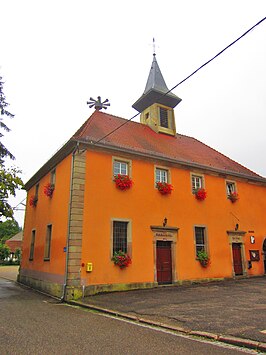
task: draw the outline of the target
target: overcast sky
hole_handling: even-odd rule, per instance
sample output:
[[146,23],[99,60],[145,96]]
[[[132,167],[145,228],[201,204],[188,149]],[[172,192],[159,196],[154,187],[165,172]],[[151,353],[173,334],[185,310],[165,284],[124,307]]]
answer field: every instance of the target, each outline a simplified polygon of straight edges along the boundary
[[[131,118],[136,112],[131,106],[143,94],[152,61],[152,39],[155,38],[157,60],[169,89],[175,85],[266,16],[266,0],[186,0],[144,1],[104,0],[100,1],[80,0],[71,1],[65,0],[0,0],[1,17],[0,22],[1,43],[0,52],[0,74],[5,82],[4,89],[10,111],[16,115],[12,120],[7,118],[3,121],[13,130],[5,134],[4,143],[16,157],[15,163],[22,171],[24,183],[62,146],[93,112],[85,102],[92,96],[110,100],[111,105],[106,112],[125,118]],[[266,24],[265,20],[241,40],[172,92],[183,100],[175,109],[176,124],[178,133],[194,137],[261,175],[266,176]],[[12,203],[16,206],[25,196],[25,192],[20,192]],[[23,225],[23,212],[17,212],[14,217]]]

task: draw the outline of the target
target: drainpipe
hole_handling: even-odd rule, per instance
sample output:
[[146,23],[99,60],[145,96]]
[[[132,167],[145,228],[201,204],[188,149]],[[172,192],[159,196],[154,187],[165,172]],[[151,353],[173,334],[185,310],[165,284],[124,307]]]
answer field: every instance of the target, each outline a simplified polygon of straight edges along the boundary
[[66,248],[65,268],[63,291],[61,298],[62,302],[66,300],[66,288],[67,284],[68,268],[69,249],[70,229],[70,222],[72,206],[72,196],[73,176],[74,164],[74,160],[75,154],[79,148],[79,142],[77,142],[77,144],[74,149],[72,153],[71,166],[70,185],[69,201],[68,214],[68,227],[67,231]]

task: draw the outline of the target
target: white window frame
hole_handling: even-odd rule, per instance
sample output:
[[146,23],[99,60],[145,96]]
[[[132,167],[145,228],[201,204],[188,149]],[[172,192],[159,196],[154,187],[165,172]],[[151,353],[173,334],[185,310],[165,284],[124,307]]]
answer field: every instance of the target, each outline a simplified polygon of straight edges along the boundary
[[[207,227],[204,225],[195,225],[194,228],[194,235],[195,251],[196,257],[197,259],[197,254],[199,250],[199,246],[200,248],[202,245],[202,249],[200,250],[204,250],[208,255],[208,244],[207,231]],[[204,243],[202,244],[197,244],[196,233],[196,228],[201,228],[204,232]]]
[[226,181],[226,191],[227,197],[231,195],[231,194],[235,192],[236,194],[237,190],[236,187],[236,183],[233,181],[228,181],[230,180]]
[[132,164],[131,160],[124,159],[119,157],[113,157],[112,161],[113,171],[113,176],[115,176],[119,174],[122,175],[127,175],[131,177],[131,168]]
[[166,183],[170,183],[170,171],[164,167],[155,166],[155,185],[158,182]]
[[192,173],[191,175],[191,179],[192,193],[195,193],[198,189],[203,188],[204,188],[204,179],[203,175]]

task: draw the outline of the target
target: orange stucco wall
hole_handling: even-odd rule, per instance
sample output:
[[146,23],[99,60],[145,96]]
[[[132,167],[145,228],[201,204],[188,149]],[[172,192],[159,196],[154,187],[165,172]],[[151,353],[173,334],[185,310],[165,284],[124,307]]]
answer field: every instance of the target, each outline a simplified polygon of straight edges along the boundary
[[[160,163],[128,156],[94,151],[86,151],[86,179],[84,197],[82,252],[80,263],[82,284],[88,285],[153,282],[155,281],[154,249],[152,225],[162,225],[164,218],[168,220],[168,225],[179,228],[176,241],[174,262],[177,280],[188,280],[206,278],[233,277],[232,253],[227,230],[234,230],[236,223],[240,224],[239,229],[248,233],[244,236],[245,260],[249,260],[249,250],[259,250],[261,261],[252,263],[252,269],[246,269],[248,275],[260,275],[264,273],[263,258],[261,254],[263,241],[266,235],[266,222],[264,214],[266,209],[266,187],[261,186],[234,179],[240,198],[235,204],[227,199],[225,178],[214,175],[203,174],[208,197],[203,201],[197,201],[191,191],[191,170],[165,165],[170,171],[172,184],[174,188],[171,195],[160,195],[154,184],[154,166],[164,166]],[[27,207],[24,230],[23,253],[21,269],[34,270],[50,274],[64,275],[66,254],[63,250],[67,243],[69,196],[71,168],[71,156],[67,156],[56,168],[56,184],[52,198],[45,196],[43,191],[50,178],[49,173],[40,180],[38,207],[29,207],[29,200],[35,190],[34,186],[28,193]],[[131,221],[132,231],[132,263],[128,268],[121,270],[111,262],[111,219],[126,219]],[[130,190],[122,191],[118,190],[113,181],[112,156],[128,159],[132,161],[132,177],[134,184]],[[195,256],[194,231],[195,224],[207,227],[208,248],[211,264],[206,268],[201,267]],[[47,224],[53,225],[50,261],[43,261]],[[31,234],[33,229],[37,230],[33,262],[29,260]],[[87,273],[84,265],[88,262],[93,262],[93,272]],[[255,244],[250,244],[250,234],[255,236]]]
[[[31,207],[29,203],[30,197],[35,194],[35,186],[28,191],[26,213],[24,227],[24,235],[21,268],[26,269],[44,272],[46,273],[64,275],[65,271],[65,255],[64,248],[66,245],[68,221],[68,215],[70,187],[71,155],[56,166],[56,176],[55,189],[52,197],[47,197],[44,193],[44,186],[50,182],[50,173],[48,174],[39,181],[39,189],[37,207]],[[44,253],[47,225],[52,223],[52,235],[50,261],[44,261]],[[34,251],[34,257],[32,261],[29,261],[30,249],[32,230],[36,230],[35,246]]]
[[[177,279],[182,280],[206,278],[232,277],[232,257],[227,230],[234,230],[236,223],[240,224],[239,229],[248,232],[244,238],[246,254],[245,259],[249,259],[249,249],[258,249],[261,255],[263,240],[266,234],[266,222],[264,216],[266,205],[266,188],[236,180],[237,188],[240,198],[235,204],[226,197],[225,179],[217,176],[204,175],[207,197],[205,201],[197,201],[191,191],[191,171],[167,166],[170,170],[172,183],[174,189],[171,195],[161,195],[154,186],[154,170],[155,162],[136,159],[132,159],[132,177],[134,184],[130,190],[120,191],[115,187],[112,174],[112,155],[95,151],[87,153],[86,172],[85,202],[83,232],[82,263],[93,262],[93,271],[88,273],[82,268],[82,276],[86,284],[95,284],[141,282],[154,282],[154,258],[153,235],[150,225],[162,225],[164,217],[168,218],[168,225],[179,228],[176,247],[176,265]],[[132,264],[125,270],[121,270],[111,262],[111,219],[127,219],[132,221]],[[207,227],[208,247],[212,265],[203,269],[195,258],[194,225],[201,225]],[[261,261],[252,263],[252,269],[246,270],[250,275],[264,274],[263,261],[261,256]],[[256,243],[251,246],[249,238],[250,234],[255,236]]]

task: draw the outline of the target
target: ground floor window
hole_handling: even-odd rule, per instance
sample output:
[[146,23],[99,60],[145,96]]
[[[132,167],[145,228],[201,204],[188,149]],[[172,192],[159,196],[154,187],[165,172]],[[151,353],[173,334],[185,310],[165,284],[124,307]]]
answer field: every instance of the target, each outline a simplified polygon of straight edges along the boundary
[[46,238],[44,254],[44,260],[50,260],[50,253],[51,245],[52,229],[52,225],[47,225]]
[[128,226],[129,222],[127,221],[113,221],[113,255],[115,252],[122,251],[126,253],[128,252]]
[[199,226],[195,226],[195,232],[194,230],[195,236],[195,248],[196,254],[197,256],[198,252],[203,251],[207,252],[206,241],[206,228],[204,227]]
[[30,247],[30,251],[29,260],[32,261],[34,256],[34,251],[35,241],[36,231],[34,230],[32,230],[31,241]]

